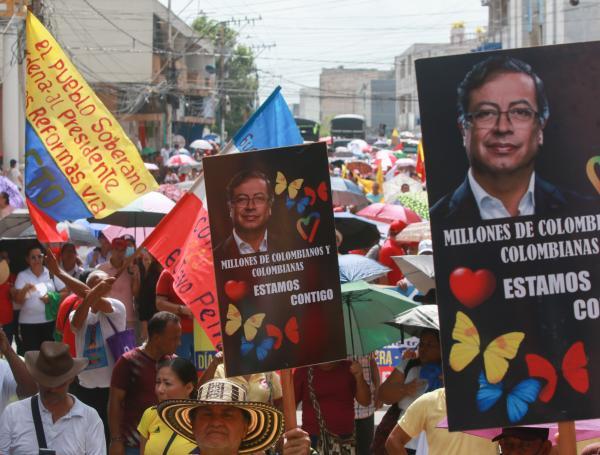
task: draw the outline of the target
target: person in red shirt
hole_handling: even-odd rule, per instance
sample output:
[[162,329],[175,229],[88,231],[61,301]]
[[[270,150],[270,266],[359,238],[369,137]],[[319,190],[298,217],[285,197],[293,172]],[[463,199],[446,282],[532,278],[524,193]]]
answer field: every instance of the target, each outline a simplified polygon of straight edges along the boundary
[[140,437],[137,427],[144,412],[147,408],[159,404],[155,392],[155,381],[157,365],[163,360],[171,358],[180,342],[181,328],[179,317],[169,312],[161,311],[153,316],[148,323],[148,341],[143,345],[122,355],[115,364],[112,372],[109,396],[108,415],[110,434],[110,454],[124,454],[138,448],[140,443]]
[[[13,292],[16,276],[10,272],[9,265],[9,259],[7,251],[0,251],[0,279],[4,280],[0,285],[0,326],[2,326],[10,344],[12,344],[13,336],[16,336],[16,325],[13,309]],[[2,262],[6,262],[6,264],[1,264]]]
[[371,401],[371,394],[370,389],[364,378],[362,368],[358,362],[338,361],[310,367],[297,368],[294,372],[294,389],[296,404],[302,402],[302,429],[309,433],[312,447],[316,448],[319,436],[321,432],[310,391],[312,387],[320,409],[324,425],[328,431],[344,438],[352,436],[354,429],[354,398],[363,406],[368,406]]
[[406,254],[406,253],[403,247],[395,241],[395,236],[403,230],[408,225],[400,220],[396,220],[390,225],[387,238],[379,251],[378,260],[381,264],[391,269],[388,273],[386,283],[381,283],[395,286],[403,277],[403,275],[396,263],[392,258],[392,256],[400,256]]
[[69,346],[69,351],[72,357],[76,357],[75,340],[75,336],[71,329],[71,325],[69,320],[69,316],[71,312],[76,310],[82,302],[82,298],[73,293],[65,298],[60,304],[57,315],[55,330],[55,337],[56,341],[61,341]]
[[156,309],[159,311],[167,311],[178,315],[181,319],[182,334],[181,339],[181,343],[176,352],[177,356],[185,358],[195,363],[193,335],[193,313],[178,296],[174,288],[174,279],[172,274],[166,270],[162,270],[156,286]]

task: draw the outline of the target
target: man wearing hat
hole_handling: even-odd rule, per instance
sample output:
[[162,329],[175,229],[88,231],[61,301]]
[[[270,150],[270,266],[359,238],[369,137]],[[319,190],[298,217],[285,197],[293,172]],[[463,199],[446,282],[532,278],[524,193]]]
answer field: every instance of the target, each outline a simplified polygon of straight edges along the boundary
[[[92,408],[82,403],[75,397],[67,393],[69,386],[77,374],[89,364],[87,359],[71,357],[68,346],[62,343],[46,341],[42,343],[39,351],[29,351],[25,353],[25,365],[39,387],[39,394],[27,399],[10,404],[0,418],[0,454],[18,454],[59,453],[63,455],[104,455],[106,451],[103,426],[97,412]],[[39,449],[47,449],[43,453]]]
[[546,455],[550,454],[552,447],[552,443],[548,440],[549,428],[521,427],[510,427],[502,429],[502,433],[495,437],[492,441],[498,441],[500,446],[502,455]]
[[[246,454],[264,451],[273,446],[283,434],[284,420],[281,412],[269,404],[246,401],[246,391],[244,387],[225,379],[210,380],[199,388],[196,400],[168,400],[160,403],[157,408],[159,416],[174,432],[197,444],[202,455],[223,455]],[[305,455],[310,453],[310,440],[307,433],[297,428],[284,433],[285,441],[283,451],[284,455]]]

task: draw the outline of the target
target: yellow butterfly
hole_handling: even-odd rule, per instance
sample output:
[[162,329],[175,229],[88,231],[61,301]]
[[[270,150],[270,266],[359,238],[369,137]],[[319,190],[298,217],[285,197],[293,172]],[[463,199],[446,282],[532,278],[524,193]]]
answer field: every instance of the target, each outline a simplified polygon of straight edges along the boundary
[[302,186],[304,179],[298,179],[291,181],[288,186],[286,177],[282,173],[278,171],[276,175],[275,194],[280,196],[287,188],[288,194],[290,199],[295,199],[298,193]]
[[[494,384],[499,383],[504,377],[508,369],[508,360],[514,359],[525,336],[524,332],[511,332],[502,335],[494,339],[486,348],[483,353],[486,377],[489,383]],[[453,340],[458,341],[451,347],[449,363],[453,371],[459,372],[466,368],[480,352],[480,339],[478,331],[471,319],[465,313],[458,311],[456,317],[456,322],[452,334]]]
[[[251,341],[256,337],[258,329],[260,328],[267,313],[257,313],[246,320],[243,325],[244,327],[244,335],[247,341]],[[237,307],[229,303],[225,330],[226,334],[231,336],[242,326],[242,319],[241,314]]]

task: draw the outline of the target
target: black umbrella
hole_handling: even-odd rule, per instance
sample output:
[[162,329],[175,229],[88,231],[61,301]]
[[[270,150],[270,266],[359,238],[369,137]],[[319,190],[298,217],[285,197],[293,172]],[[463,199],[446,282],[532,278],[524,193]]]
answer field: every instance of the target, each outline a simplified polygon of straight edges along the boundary
[[369,248],[378,243],[381,237],[380,232],[376,223],[348,212],[334,212],[335,228],[343,235],[343,240],[339,249],[341,253],[346,253],[351,250]]

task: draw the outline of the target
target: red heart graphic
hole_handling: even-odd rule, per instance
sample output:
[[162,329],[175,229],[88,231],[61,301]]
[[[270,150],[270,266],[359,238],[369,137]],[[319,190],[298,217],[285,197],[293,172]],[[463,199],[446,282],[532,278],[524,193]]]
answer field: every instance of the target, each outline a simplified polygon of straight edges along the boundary
[[231,300],[236,302],[242,299],[247,294],[248,290],[247,284],[243,281],[230,280],[225,283],[224,287],[225,293]]
[[494,293],[496,285],[496,279],[493,273],[489,270],[485,269],[481,269],[474,272],[469,268],[465,267],[457,267],[450,275],[449,283],[451,291],[460,303],[469,308],[474,308],[480,305]]
[[[317,212],[313,212],[305,217],[298,219],[296,224],[297,230],[302,238],[310,243],[312,243],[316,234],[318,227],[320,223],[320,214]],[[305,231],[303,226],[310,226],[311,220],[314,220],[314,223],[309,231]]]

